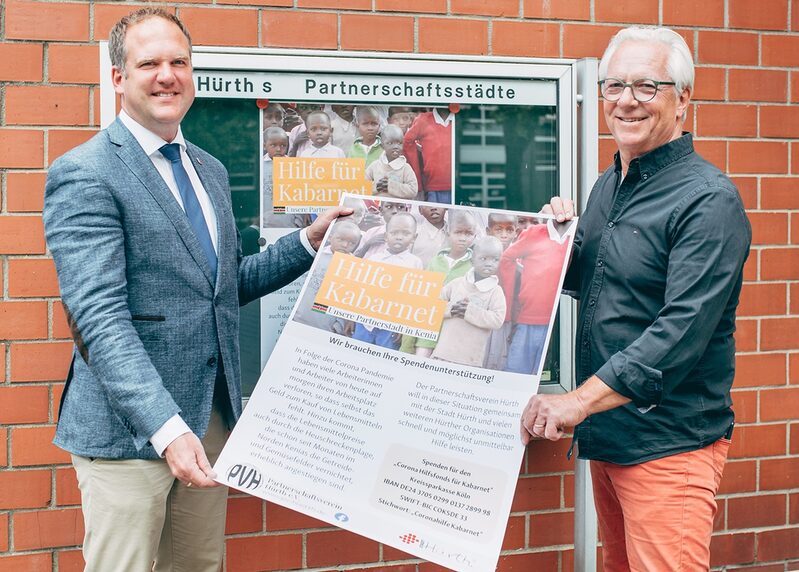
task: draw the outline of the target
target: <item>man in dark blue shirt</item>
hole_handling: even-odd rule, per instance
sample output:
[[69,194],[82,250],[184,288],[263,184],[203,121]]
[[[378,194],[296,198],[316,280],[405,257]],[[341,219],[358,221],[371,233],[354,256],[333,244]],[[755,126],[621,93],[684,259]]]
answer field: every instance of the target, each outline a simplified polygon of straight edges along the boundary
[[[521,432],[524,443],[533,438],[560,439],[565,428],[574,427],[580,457],[590,460],[606,570],[707,570],[717,491],[730,442],[733,420],[730,391],[734,375],[734,328],[743,270],[752,235],[738,192],[726,176],[694,152],[691,135],[682,130],[693,87],[694,71],[690,52],[681,36],[668,29],[629,28],[615,35],[598,66],[604,116],[620,152],[595,184],[579,223],[565,288],[580,296],[576,362],[579,388],[564,395],[533,395],[523,414]],[[563,221],[573,217],[572,201],[556,198],[543,209]]]

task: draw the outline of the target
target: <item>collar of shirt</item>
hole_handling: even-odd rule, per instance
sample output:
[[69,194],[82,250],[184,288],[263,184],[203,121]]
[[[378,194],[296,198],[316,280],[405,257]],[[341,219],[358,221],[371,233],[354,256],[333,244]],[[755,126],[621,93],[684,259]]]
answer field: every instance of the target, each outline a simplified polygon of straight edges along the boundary
[[449,125],[454,119],[454,115],[451,111],[445,120],[443,119],[435,107],[432,112],[435,122],[445,127]]
[[498,277],[495,275],[489,276],[478,281],[477,282],[473,267],[466,273],[465,277],[466,281],[473,285],[479,291],[484,293],[490,291],[498,285]]
[[263,160],[266,164],[266,162],[272,162],[273,160],[274,159],[267,154],[265,155],[264,156]]
[[[663,145],[635,159],[630,162],[630,168],[628,172],[636,170],[640,173],[640,178],[645,181],[662,169],[694,151],[692,136],[689,132],[683,132],[682,136]],[[620,173],[622,169],[621,160],[618,151],[614,156],[614,166],[616,171]]]
[[407,159],[401,154],[397,159],[389,162],[387,159],[385,152],[383,152],[379,159],[383,165],[387,165],[394,170],[400,170],[407,163]]
[[554,225],[555,224],[553,219],[548,219],[546,223],[549,239],[559,244],[563,244],[568,238],[568,233],[565,233],[561,236],[557,230]]
[[[141,125],[132,118],[122,109],[119,114],[119,119],[131,133],[148,156],[152,156],[156,152],[160,153],[159,150],[164,144],[170,143],[158,136]],[[176,143],[180,145],[181,149],[185,152],[186,148],[186,143],[179,126],[177,134],[172,143]]]
[[362,142],[362,135],[355,138],[354,143],[360,145],[365,149],[367,153],[372,149],[377,146],[381,145],[381,140],[378,135],[372,145],[367,145]]
[[461,261],[467,261],[471,259],[472,255],[472,250],[467,248],[467,249],[464,255],[457,259],[452,258],[449,253],[451,252],[451,248],[445,248],[438,253],[445,256],[451,267],[457,263]]

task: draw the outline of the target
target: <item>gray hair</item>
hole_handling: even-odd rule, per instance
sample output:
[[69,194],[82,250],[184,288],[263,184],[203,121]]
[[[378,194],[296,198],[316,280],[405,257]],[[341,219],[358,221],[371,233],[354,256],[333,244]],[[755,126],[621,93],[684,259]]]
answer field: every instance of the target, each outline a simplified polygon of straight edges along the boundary
[[[634,26],[619,31],[611,40],[603,55],[599,65],[599,80],[606,79],[609,62],[615,52],[621,44],[627,41],[658,43],[666,46],[669,50],[666,68],[670,80],[675,82],[675,90],[680,93],[687,88],[692,89],[695,75],[692,55],[683,37],[669,28],[644,27]],[[656,80],[665,78],[649,78]]]
[[191,49],[191,38],[187,28],[179,18],[163,9],[158,7],[144,7],[129,14],[120,19],[110,31],[108,47],[112,66],[126,76],[125,66],[127,55],[125,45],[126,35],[129,28],[148,19],[155,17],[162,18],[174,24],[179,28],[186,38]]

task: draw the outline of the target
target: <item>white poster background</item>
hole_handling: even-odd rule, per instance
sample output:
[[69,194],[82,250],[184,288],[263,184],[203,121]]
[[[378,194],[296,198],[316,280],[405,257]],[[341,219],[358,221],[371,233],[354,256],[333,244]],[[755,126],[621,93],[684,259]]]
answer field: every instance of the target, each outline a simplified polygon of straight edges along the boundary
[[[524,449],[519,438],[519,418],[529,396],[537,391],[541,367],[535,375],[524,375],[455,364],[391,350],[289,320],[246,407],[214,468],[219,482],[455,570],[494,571],[499,556]],[[490,211],[531,217],[524,213],[468,208],[484,221]],[[558,299],[555,295],[547,337],[551,335]],[[562,238],[570,244],[577,224],[572,224]],[[558,292],[567,268],[564,259]]]

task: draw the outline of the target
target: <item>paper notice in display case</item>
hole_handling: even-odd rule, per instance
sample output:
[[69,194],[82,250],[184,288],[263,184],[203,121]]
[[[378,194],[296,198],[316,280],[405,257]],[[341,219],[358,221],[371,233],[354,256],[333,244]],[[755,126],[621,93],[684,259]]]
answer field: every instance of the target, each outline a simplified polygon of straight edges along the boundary
[[[381,201],[349,195],[347,201],[365,201],[355,218],[339,219],[328,232],[296,304],[248,404],[214,468],[219,482],[455,570],[494,571],[498,560],[524,449],[519,436],[519,417],[530,395],[537,391],[577,221],[561,224],[544,215],[397,200]],[[363,231],[364,214],[376,209],[382,221]]]

